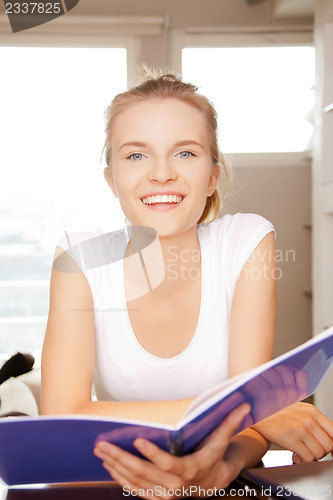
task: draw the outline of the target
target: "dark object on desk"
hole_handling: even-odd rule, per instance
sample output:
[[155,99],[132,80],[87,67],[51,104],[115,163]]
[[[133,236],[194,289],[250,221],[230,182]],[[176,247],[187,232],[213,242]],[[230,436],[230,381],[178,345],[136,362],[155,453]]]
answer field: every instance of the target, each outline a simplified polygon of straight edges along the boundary
[[[133,491],[133,495],[129,495],[129,489],[124,490],[120,485],[109,483],[87,483],[63,485],[39,485],[16,487],[11,487],[2,492],[1,500],[97,500],[125,500],[125,498],[138,500],[141,498],[138,494],[139,490]],[[237,483],[232,483],[225,491],[222,495],[223,498],[230,498],[230,500],[244,500],[248,495],[247,490],[243,490]],[[163,500],[163,490],[158,490],[161,494],[158,496]],[[191,496],[192,500],[193,499],[202,497]],[[252,500],[256,498],[252,496]],[[237,495],[234,494],[237,490]],[[220,498],[215,496],[214,498]]]
[[[2,494],[1,499],[4,500],[97,500],[124,500],[125,497],[121,486],[112,483],[104,484],[106,483],[95,484],[87,483],[80,485],[36,485],[33,487],[26,486],[22,487],[12,487]],[[129,499],[136,498],[133,496],[128,496]]]
[[31,371],[34,364],[35,360],[33,356],[29,354],[24,354],[19,352],[14,355],[8,360],[5,363],[0,370],[0,384],[1,384],[10,378],[19,376]]
[[255,468],[246,470],[241,473],[241,477],[250,488],[255,488],[258,494],[264,498],[272,497],[276,496],[282,498],[310,500],[326,500],[333,496],[333,459],[304,464],[296,464],[287,466],[266,468]]

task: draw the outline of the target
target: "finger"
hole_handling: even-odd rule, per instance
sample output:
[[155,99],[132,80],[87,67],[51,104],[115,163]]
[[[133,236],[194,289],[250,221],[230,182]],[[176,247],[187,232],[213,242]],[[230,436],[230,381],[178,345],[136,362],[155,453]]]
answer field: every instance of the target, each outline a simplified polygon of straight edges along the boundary
[[164,472],[163,481],[164,479],[164,485],[171,489],[175,490],[180,488],[186,483],[193,484],[193,480],[198,481],[203,477],[205,477],[210,466],[210,462],[202,460],[199,456],[197,452],[181,457],[175,457],[161,450],[153,444],[142,439],[137,439],[134,444],[140,452],[148,458],[160,469]]
[[[122,473],[115,470],[107,465],[104,466],[108,471],[118,484],[127,490],[130,494],[137,495],[140,493],[140,495],[149,500],[155,500],[156,496],[152,493],[156,490],[153,488],[143,488],[133,483],[125,476]],[[141,491],[138,490],[144,490],[144,495],[141,495]],[[123,494],[124,496],[124,491]]]
[[303,442],[299,442],[295,448],[296,450],[293,455],[293,462],[298,463],[309,463],[314,461],[314,456],[312,452],[309,449]]
[[253,425],[254,423],[253,416],[252,418],[251,414],[247,414],[249,415],[246,415],[243,421],[242,426],[242,430],[243,430]]
[[262,373],[262,377],[266,380],[271,387],[272,388],[279,388],[284,386],[283,380],[279,372],[273,368]]
[[280,375],[283,381],[283,385],[290,386],[295,386],[296,382],[295,379],[294,372],[289,366],[281,365],[280,365],[275,367],[276,373],[277,371]]
[[141,459],[126,451],[112,444],[105,441],[99,441],[96,445],[93,453],[107,464],[111,466],[116,462],[122,463],[130,469],[134,470],[139,467],[140,467]]
[[316,409],[316,416],[317,420],[321,427],[325,430],[329,437],[333,440],[333,421]]
[[333,450],[333,422],[327,417],[323,414],[313,405],[305,403],[299,403],[299,407],[300,407],[305,419],[305,424],[308,431],[320,444],[324,450],[324,456]]
[[285,397],[283,406],[286,407],[294,403],[299,399],[299,390],[295,378],[295,374],[293,370],[288,366],[278,366],[274,369],[281,375],[283,387]]
[[296,370],[295,377],[297,387],[298,391],[298,396],[301,400],[302,399],[306,397],[308,393],[308,376],[306,371],[304,370]]
[[300,456],[295,453],[293,453],[292,458],[293,463],[298,464],[296,463],[301,463],[302,461]]
[[324,451],[324,454],[321,456],[316,456],[316,459],[322,458],[333,450],[333,440],[331,437],[321,425],[319,421],[313,421],[311,426],[309,428],[309,432],[311,432],[315,440],[320,444]]
[[167,452],[161,449],[150,441],[141,438],[137,438],[133,443],[136,449],[144,456],[154,464],[160,469],[165,472],[171,474],[178,474],[182,472],[183,468],[182,459],[179,457],[174,456]]
[[258,396],[258,394],[260,394],[265,391],[269,390],[270,386],[266,379],[261,376],[263,375],[257,375],[256,377],[245,384],[244,389],[247,393],[254,397]]
[[153,494],[153,492],[157,491],[157,487],[159,484],[150,478],[151,475],[148,470],[142,469],[142,476],[138,475],[138,471],[133,475],[131,471],[121,464],[115,461],[113,462],[109,461],[107,462],[103,462],[103,466],[111,475],[121,486],[133,489],[149,491]]
[[324,449],[320,443],[308,432],[303,438],[303,439],[298,441],[293,449],[294,453],[300,457],[301,462],[307,463],[312,462],[321,458],[326,455]]
[[280,409],[286,406],[286,401],[287,397],[286,390],[283,384],[283,380],[279,372],[272,368],[261,374],[262,378],[266,380],[269,387],[266,394],[264,406],[260,404],[256,406],[255,415],[258,420],[264,417],[268,414],[273,413],[278,409]]
[[[150,462],[135,456],[116,446],[106,442],[99,442],[94,451],[95,455],[102,459],[106,465],[119,472],[130,481],[135,484],[145,487],[152,487],[158,485],[163,485],[171,487],[175,485],[175,480],[174,476],[163,471]],[[145,441],[147,444],[154,446],[151,442]],[[171,458],[177,458],[171,456]]]
[[203,443],[197,453],[200,453],[202,459],[210,462],[208,463],[214,463],[218,457],[222,457],[230,443],[231,438],[239,428],[243,420],[251,412],[251,407],[248,403],[244,403],[228,414],[220,426],[213,431]]
[[131,481],[135,481],[135,478],[139,478],[149,474],[147,471],[149,463],[116,446],[106,442],[100,442],[95,446],[94,454],[103,461],[103,466],[111,468],[115,471],[117,471],[123,476],[127,477]]

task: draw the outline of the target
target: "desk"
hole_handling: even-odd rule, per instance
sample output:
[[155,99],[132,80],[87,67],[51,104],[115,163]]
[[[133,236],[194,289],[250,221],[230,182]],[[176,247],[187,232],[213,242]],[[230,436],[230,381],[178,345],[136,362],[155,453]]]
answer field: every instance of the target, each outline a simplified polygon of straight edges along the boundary
[[255,495],[258,499],[269,500],[270,497],[282,500],[283,498],[301,500],[327,500],[333,496],[333,460],[331,455],[327,455],[324,459],[311,463],[270,467],[259,467],[243,471],[237,481],[244,486],[246,485],[249,490],[253,488]]
[[[97,500],[126,500],[126,498],[139,498],[137,497],[129,497],[123,494],[123,489],[111,482],[109,483],[82,483],[62,485],[36,485],[26,486],[8,487],[4,485],[0,485],[0,500]],[[281,465],[288,465],[292,463],[291,457],[292,453],[281,450],[273,450],[267,452],[263,459],[263,463],[265,467],[269,467]],[[236,493],[244,488],[243,483],[235,481],[229,488],[233,488]],[[235,500],[246,497],[240,493],[229,495]]]

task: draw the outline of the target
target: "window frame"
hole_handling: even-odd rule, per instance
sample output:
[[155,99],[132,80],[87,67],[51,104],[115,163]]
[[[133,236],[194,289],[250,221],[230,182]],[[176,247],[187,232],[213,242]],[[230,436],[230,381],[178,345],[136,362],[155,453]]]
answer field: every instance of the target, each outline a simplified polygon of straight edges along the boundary
[[149,35],[160,35],[164,34],[165,18],[156,16],[86,16],[66,15],[32,29],[13,34],[6,14],[0,14],[0,46],[49,47],[64,47],[73,48],[78,47],[123,48],[127,49],[127,83],[132,82],[137,77],[137,68],[142,58],[142,37]]

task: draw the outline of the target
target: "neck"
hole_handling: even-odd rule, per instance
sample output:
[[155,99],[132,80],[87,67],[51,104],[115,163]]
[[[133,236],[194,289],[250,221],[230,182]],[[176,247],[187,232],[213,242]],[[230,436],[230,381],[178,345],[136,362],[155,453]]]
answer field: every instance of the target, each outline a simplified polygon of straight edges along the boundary
[[[183,233],[167,237],[159,237],[148,251],[144,251],[142,257],[145,263],[145,277],[143,280],[141,264],[137,260],[130,265],[125,258],[125,266],[127,287],[126,292],[128,301],[146,293],[146,280],[150,281],[150,287],[155,290],[155,287],[160,292],[168,293],[174,288],[175,284],[179,287],[189,282],[200,278],[201,274],[201,257],[200,244],[197,234],[196,225]],[[128,248],[129,255],[133,252],[130,241]],[[141,285],[143,293],[138,293]]]
[[165,271],[165,277],[166,281],[171,281],[184,280],[191,273],[196,276],[201,266],[201,254],[200,245],[196,229],[196,225],[185,232],[171,237],[160,237],[159,239],[163,256]]
[[163,253],[163,254],[167,254],[170,247],[176,247],[180,250],[184,249],[193,250],[200,250],[200,246],[197,234],[196,225],[184,232],[176,235],[168,236],[164,237],[159,236],[159,239]]

